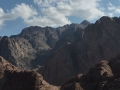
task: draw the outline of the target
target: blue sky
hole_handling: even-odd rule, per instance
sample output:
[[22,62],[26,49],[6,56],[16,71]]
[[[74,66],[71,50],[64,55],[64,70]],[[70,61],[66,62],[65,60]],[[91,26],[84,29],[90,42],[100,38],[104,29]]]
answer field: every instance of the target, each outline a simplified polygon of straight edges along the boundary
[[120,0],[0,0],[0,36],[4,36],[6,35],[8,36],[18,34],[26,27],[33,26],[39,26],[43,27],[48,26],[55,27],[62,26],[66,24],[77,23],[79,23],[85,19],[91,22],[93,22],[98,19],[102,16],[108,16],[112,17],[117,16],[119,17],[120,11]]

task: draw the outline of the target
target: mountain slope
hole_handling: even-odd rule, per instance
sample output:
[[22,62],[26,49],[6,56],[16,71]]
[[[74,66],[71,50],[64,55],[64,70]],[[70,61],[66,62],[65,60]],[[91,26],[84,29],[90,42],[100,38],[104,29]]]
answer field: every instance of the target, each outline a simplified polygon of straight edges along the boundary
[[98,64],[96,64],[93,68],[92,67],[86,75],[82,75],[80,74],[77,76],[68,81],[68,82],[61,87],[61,90],[119,90],[120,88],[119,83],[120,85],[120,79],[119,81],[120,75],[119,71],[120,67],[119,68],[120,62],[119,64],[120,60],[120,54],[118,55],[114,58],[110,59],[108,63],[108,61],[102,61]]
[[30,64],[31,60],[34,60],[36,56],[36,50],[33,49],[30,43],[26,40],[22,38],[10,38],[5,36],[5,37],[2,38],[0,42],[0,55],[8,60],[10,61],[8,62],[10,62],[16,66],[23,69],[27,69],[31,67]]
[[85,26],[84,23],[80,24],[74,24],[66,25],[62,27],[55,28],[49,27],[43,27],[33,26],[23,29],[21,33],[17,35],[14,35],[10,37],[5,36],[0,38],[0,55],[10,62],[11,63],[20,68],[25,69],[33,69],[35,67],[43,65],[48,59],[48,55],[49,57],[53,51],[52,49],[55,47],[57,41],[63,37],[71,33],[76,31],[76,28],[80,28],[82,29],[88,25],[90,23],[88,22],[87,22],[88,24],[85,23]]
[[22,71],[18,69],[18,68],[11,64],[1,57],[0,58],[0,90],[58,90],[59,88],[60,87],[56,87],[49,84],[45,81],[44,81],[42,76],[36,72],[34,71]]
[[[80,73],[81,73],[85,74],[89,69],[102,60],[108,60],[113,57],[120,53],[120,22],[120,18],[115,17],[113,18],[112,18],[105,16],[103,17],[102,17],[93,24],[88,25],[85,29],[83,35],[82,33],[82,37],[80,33],[77,32],[75,35],[74,33],[69,37],[69,34],[68,37],[69,39],[67,39],[67,36],[62,38],[60,42],[60,40],[56,43],[64,43],[63,46],[56,50],[45,65],[41,68],[40,68],[39,72],[42,74],[46,81],[47,81],[52,84],[57,85],[61,85],[68,79]],[[71,37],[75,37],[74,38],[72,41]],[[77,39],[75,38],[76,36],[77,38]],[[78,36],[80,37],[77,37]],[[56,45],[57,47],[57,44]],[[61,72],[58,72],[59,71]],[[51,77],[53,78],[50,78]]]

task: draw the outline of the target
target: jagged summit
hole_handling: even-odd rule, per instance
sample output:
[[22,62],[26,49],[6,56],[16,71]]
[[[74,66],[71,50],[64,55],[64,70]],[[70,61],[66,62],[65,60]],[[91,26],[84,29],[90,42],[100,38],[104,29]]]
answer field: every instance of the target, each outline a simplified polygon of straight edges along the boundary
[[[11,36],[11,37],[4,36],[0,38],[0,55],[2,56],[7,60],[16,66],[23,69],[31,69],[37,66],[36,65],[36,64],[41,65],[47,60],[46,58],[51,54],[52,50],[55,46],[58,40],[59,40],[67,35],[68,35],[76,31],[76,27],[77,28],[81,30],[83,29],[83,27],[78,25],[79,24],[75,24],[73,25],[68,25],[66,28],[65,26],[56,28],[48,27],[44,27],[34,26],[28,27],[22,30],[22,32],[20,34]],[[83,25],[85,28],[86,26],[85,24],[85,26]]]
[[86,20],[82,21],[80,24],[86,25],[90,24],[90,22]]
[[107,23],[112,21],[119,24],[120,26],[120,17],[113,17],[103,16],[98,20],[97,19],[96,23],[101,23],[106,22]]

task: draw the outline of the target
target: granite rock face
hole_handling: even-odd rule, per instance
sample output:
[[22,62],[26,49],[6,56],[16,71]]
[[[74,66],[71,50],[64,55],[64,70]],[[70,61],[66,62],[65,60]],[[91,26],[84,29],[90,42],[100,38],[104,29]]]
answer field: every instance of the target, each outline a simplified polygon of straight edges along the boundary
[[39,50],[46,50],[52,48],[54,45],[56,41],[57,43],[58,37],[58,36],[55,29],[51,27],[45,27],[45,28],[34,26],[36,27],[31,26],[31,27],[26,28],[22,30],[22,32],[17,36],[18,38],[18,36],[28,40],[30,44],[31,44],[34,49]]
[[19,69],[13,65],[11,64],[2,57],[0,55],[0,80],[3,76],[4,78],[4,72],[7,70],[15,71],[19,71]]
[[120,69],[119,68],[118,64],[120,65],[119,63],[120,59],[120,54],[118,55],[114,58],[110,59],[109,63],[108,61],[102,61],[98,64],[97,64],[92,68],[90,69],[86,75],[82,75],[80,74],[77,76],[73,78],[64,84],[61,88],[61,90],[119,90],[120,88],[119,83],[120,85],[120,76],[119,72],[116,71]]
[[28,41],[29,40],[26,40],[22,38],[19,37],[15,38],[10,38],[5,36],[1,39],[0,44],[0,55],[6,59],[14,65],[20,68],[25,69],[31,68],[31,64],[30,66],[31,60],[34,60],[36,56],[36,50],[33,49],[31,45]]
[[22,71],[13,65],[11,64],[1,57],[0,58],[0,90],[57,90],[60,88],[49,84],[45,81],[43,79],[42,75],[41,75],[38,73],[34,71]]
[[32,71],[19,71],[21,72],[13,71],[5,71],[5,74],[3,78],[1,79],[0,80],[0,85],[1,83],[0,88],[2,90],[58,90],[59,88],[60,87],[53,86],[49,84],[45,81],[44,81],[42,76],[36,72]]

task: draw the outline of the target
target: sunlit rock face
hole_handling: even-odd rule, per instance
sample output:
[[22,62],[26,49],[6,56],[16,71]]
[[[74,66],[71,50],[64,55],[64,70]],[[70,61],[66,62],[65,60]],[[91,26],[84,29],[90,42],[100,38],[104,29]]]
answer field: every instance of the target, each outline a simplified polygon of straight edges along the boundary
[[45,81],[44,80],[42,76],[43,75],[41,75],[38,73],[34,71],[24,71],[19,69],[13,65],[11,64],[1,57],[0,58],[0,90],[57,90],[60,88],[49,84]]

